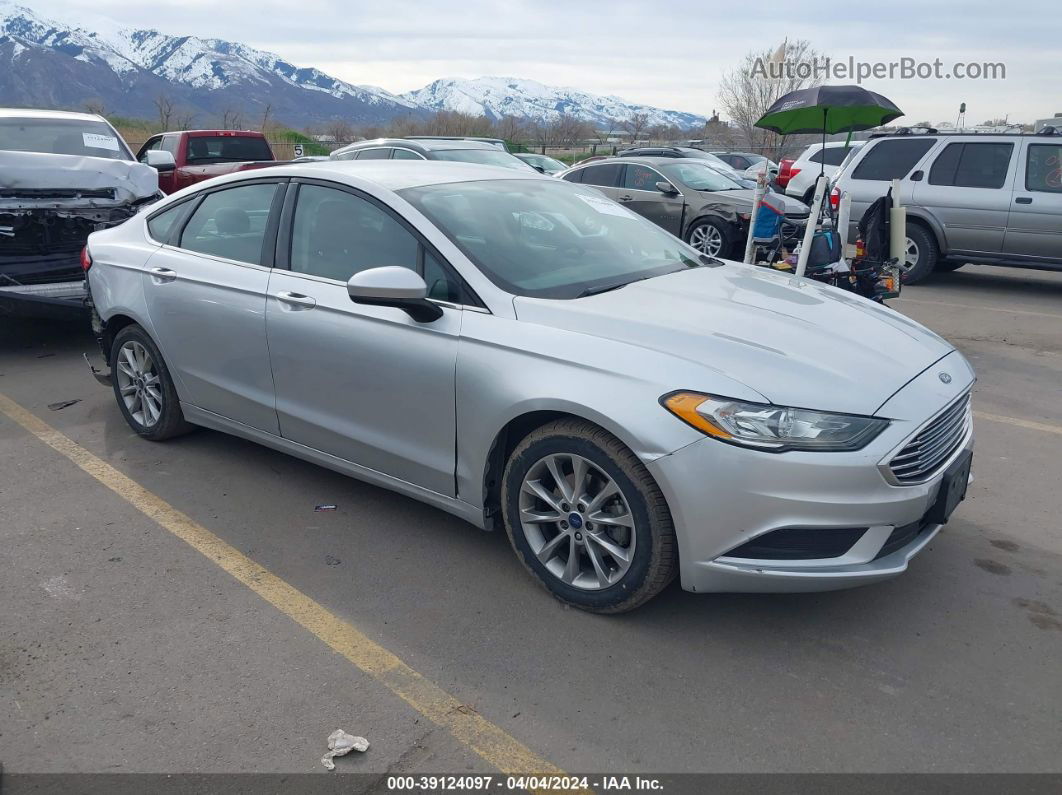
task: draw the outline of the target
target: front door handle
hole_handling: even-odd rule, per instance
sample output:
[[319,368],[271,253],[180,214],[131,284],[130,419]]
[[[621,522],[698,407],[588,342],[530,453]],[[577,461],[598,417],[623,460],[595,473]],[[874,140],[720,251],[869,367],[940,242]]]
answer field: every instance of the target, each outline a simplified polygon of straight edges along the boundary
[[634,197],[628,194],[618,197],[618,201],[623,202],[628,202],[633,201]]
[[162,283],[175,281],[177,278],[177,273],[170,269],[162,267],[152,267],[150,271],[152,278],[158,282]]
[[1031,204],[1034,200],[1030,197],[1018,197],[1015,199],[1015,203],[1020,204]]
[[302,294],[286,291],[282,291],[274,295],[278,300],[295,308],[308,309],[312,308],[316,306],[316,300],[312,297]]

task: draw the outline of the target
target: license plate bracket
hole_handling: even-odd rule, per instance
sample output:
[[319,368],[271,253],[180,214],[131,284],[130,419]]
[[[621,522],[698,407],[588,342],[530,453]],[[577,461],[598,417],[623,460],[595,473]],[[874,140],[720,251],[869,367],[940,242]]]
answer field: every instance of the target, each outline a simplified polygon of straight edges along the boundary
[[936,500],[926,515],[926,521],[935,524],[945,524],[955,509],[965,498],[969,481],[973,454],[972,450],[966,450],[948,467],[943,476]]

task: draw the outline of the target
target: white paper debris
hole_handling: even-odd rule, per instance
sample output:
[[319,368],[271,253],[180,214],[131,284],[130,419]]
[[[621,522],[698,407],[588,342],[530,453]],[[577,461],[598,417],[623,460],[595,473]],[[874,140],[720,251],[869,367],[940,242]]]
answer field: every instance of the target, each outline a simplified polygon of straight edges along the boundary
[[637,217],[631,212],[607,198],[603,196],[598,197],[577,193],[576,196],[600,214],[610,215],[627,218],[633,218]]
[[328,745],[329,751],[322,757],[321,762],[328,770],[334,770],[335,765],[332,759],[336,757],[345,755],[352,751],[365,752],[369,747],[369,741],[363,737],[351,735],[341,729],[337,729],[328,736]]

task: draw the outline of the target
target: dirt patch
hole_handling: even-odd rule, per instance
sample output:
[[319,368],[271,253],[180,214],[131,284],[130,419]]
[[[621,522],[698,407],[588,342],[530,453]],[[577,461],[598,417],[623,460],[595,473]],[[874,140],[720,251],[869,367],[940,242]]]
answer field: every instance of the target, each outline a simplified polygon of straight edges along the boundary
[[988,542],[995,548],[1010,552],[1017,552],[1020,548],[1019,544],[1012,541],[1001,539],[993,539]]

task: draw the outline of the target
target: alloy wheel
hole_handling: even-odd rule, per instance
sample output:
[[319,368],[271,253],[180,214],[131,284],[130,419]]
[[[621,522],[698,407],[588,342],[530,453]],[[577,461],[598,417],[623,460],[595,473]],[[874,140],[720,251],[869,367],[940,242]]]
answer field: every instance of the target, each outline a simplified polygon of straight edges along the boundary
[[908,267],[913,267],[918,263],[920,252],[918,245],[909,236],[905,240],[905,262]]
[[692,247],[705,254],[711,256],[719,256],[723,245],[723,240],[722,235],[718,228],[710,224],[704,224],[693,229],[691,233],[689,242]]
[[150,428],[159,421],[163,408],[163,399],[159,373],[150,352],[139,342],[130,339],[122,345],[116,358],[115,374],[121,398],[131,417],[143,427]]
[[560,453],[546,456],[530,467],[522,482],[519,501],[520,526],[532,552],[550,573],[566,584],[584,590],[600,590],[616,583],[627,573],[634,558],[636,543],[635,523],[629,504],[617,483],[599,467],[587,459],[574,454]]

